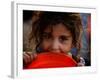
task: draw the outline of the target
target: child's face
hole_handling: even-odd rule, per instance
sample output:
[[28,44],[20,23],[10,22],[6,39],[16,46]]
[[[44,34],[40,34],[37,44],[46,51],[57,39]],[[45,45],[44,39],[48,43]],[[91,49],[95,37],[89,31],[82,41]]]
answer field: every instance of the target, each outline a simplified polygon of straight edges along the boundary
[[52,32],[50,28],[46,28],[48,29],[44,30],[43,37],[42,47],[44,51],[55,52],[60,53],[58,52],[66,53],[70,51],[72,47],[72,35],[70,31],[63,25],[62,24],[58,24],[54,26],[53,27]]

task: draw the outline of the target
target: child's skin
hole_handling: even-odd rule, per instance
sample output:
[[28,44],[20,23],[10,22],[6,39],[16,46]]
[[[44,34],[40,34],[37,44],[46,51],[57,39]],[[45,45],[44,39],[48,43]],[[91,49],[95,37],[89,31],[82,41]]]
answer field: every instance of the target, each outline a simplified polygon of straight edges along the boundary
[[[32,34],[33,34],[33,36],[35,36],[37,39],[36,42],[38,42],[37,46],[38,45],[38,47],[42,48],[42,52],[56,52],[56,53],[63,53],[72,57],[72,54],[70,52],[73,47],[77,47],[77,45],[79,41],[78,41],[80,36],[80,37],[81,31],[80,31],[81,29],[80,29],[80,26],[83,27],[81,26],[81,22],[79,20],[77,20],[77,18],[75,18],[75,16],[73,18],[72,15],[70,16],[70,14],[68,14],[69,16],[65,16],[65,14],[62,15],[60,15],[61,17],[60,18],[58,13],[53,14],[53,17],[52,17],[52,13],[50,13],[51,15],[49,16],[49,19],[48,19],[48,16],[46,16],[47,19],[45,19],[44,17],[42,17],[43,19],[40,19],[40,22],[42,22],[42,24],[41,23],[38,23],[40,26],[36,26],[36,28],[33,27],[33,31]],[[24,65],[26,65],[29,63],[34,59],[35,59],[37,54],[31,54],[31,53],[29,54],[29,53],[24,53],[23,57],[24,57]],[[50,16],[51,16],[51,21],[54,21],[55,22],[56,21],[56,23],[54,24],[52,22],[51,23],[49,23],[50,21],[49,20],[50,19]],[[48,19],[48,22],[46,24],[48,25],[44,25],[46,21],[45,20],[47,20]],[[37,32],[37,30],[39,30],[39,28],[41,28],[40,31]],[[77,22],[70,22],[73,21],[73,20]],[[66,19],[67,17],[69,17],[69,19]],[[41,21],[44,19],[44,22]],[[74,23],[77,23],[74,25]],[[37,35],[39,38],[37,38]],[[41,31],[42,33],[39,32]],[[63,17],[62,19],[61,17]],[[70,18],[72,18],[72,20]],[[58,22],[56,20],[58,20]],[[36,31],[34,29],[36,29]],[[76,32],[78,33],[76,34]],[[76,20],[73,19],[76,19]],[[69,26],[66,26],[69,25]],[[55,15],[57,15],[55,16]],[[58,17],[56,18],[56,17]],[[79,36],[77,37],[77,36]],[[48,15],[48,14],[47,14]],[[35,16],[36,17],[36,16]],[[54,18],[54,19],[53,18]],[[63,20],[64,19],[64,20]],[[60,22],[59,21],[60,21]],[[74,25],[74,26],[73,25]],[[39,28],[38,28],[39,27]],[[42,30],[42,31],[41,30]],[[34,34],[33,34],[34,33]],[[83,65],[83,64],[82,65]]]

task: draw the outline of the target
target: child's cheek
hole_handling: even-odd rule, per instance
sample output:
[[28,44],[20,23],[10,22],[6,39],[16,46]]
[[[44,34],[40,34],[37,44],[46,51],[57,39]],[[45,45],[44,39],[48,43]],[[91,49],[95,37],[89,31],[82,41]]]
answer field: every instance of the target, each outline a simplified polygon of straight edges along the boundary
[[61,45],[60,48],[62,52],[67,53],[71,50],[72,47],[67,45]]
[[48,51],[50,48],[50,42],[44,41],[42,43],[42,47],[44,51]]

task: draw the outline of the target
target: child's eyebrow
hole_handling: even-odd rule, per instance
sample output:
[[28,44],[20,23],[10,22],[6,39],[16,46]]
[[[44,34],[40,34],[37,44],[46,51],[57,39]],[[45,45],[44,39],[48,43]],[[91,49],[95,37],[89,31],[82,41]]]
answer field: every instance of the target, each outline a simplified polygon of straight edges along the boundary
[[72,35],[67,33],[63,33],[61,34],[60,35],[60,36],[69,37],[73,36]]
[[52,32],[43,32],[42,36],[43,35],[49,35],[50,37],[51,33]]
[[72,36],[70,35],[59,35],[62,37],[70,38]]

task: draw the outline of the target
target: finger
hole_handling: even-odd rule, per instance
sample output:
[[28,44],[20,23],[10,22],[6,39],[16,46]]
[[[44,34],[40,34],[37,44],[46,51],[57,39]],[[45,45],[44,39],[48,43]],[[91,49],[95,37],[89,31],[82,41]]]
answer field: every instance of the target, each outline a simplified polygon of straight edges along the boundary
[[23,56],[23,60],[25,64],[26,64],[30,63],[31,59],[30,61],[30,56],[26,53],[24,53]]
[[32,62],[34,58],[34,56],[32,52],[28,52],[27,55],[29,56],[30,60],[28,61]]
[[32,62],[35,58],[36,60],[37,54],[35,53],[30,52],[26,53],[30,56],[30,58]]

